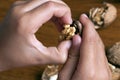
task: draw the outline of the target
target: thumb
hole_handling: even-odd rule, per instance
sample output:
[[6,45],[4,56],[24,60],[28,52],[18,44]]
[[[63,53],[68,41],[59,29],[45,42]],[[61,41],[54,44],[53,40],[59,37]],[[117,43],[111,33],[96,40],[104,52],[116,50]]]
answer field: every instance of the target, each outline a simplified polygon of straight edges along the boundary
[[[63,41],[58,45],[57,49],[56,47],[48,47],[49,53],[50,62],[47,63],[49,63],[53,64],[53,63],[56,64],[62,64],[66,62],[64,61],[66,61],[68,56],[68,52],[71,46],[71,41],[69,40],[65,40],[67,41]],[[51,63],[51,62],[52,62],[52,63]]]
[[67,60],[63,67],[62,68],[59,74],[59,76],[58,80],[70,80],[73,74],[76,69],[78,63],[80,52],[79,51],[81,50],[79,50],[81,42],[81,39],[79,35],[75,35],[74,37],[73,35],[72,43],[71,47],[69,51],[69,55]]

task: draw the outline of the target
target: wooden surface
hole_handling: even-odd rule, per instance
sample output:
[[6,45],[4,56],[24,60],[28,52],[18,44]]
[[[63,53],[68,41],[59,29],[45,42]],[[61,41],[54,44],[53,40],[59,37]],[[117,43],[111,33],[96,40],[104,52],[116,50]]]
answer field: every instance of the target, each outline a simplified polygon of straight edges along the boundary
[[[15,69],[3,72],[0,72],[0,80],[40,80],[40,76],[42,71],[43,71],[43,66],[33,66],[35,67],[30,67]],[[117,7],[118,11],[118,16],[116,20],[108,27],[104,29],[102,29],[98,31],[106,47],[107,48],[108,48],[116,42],[120,41],[120,1],[118,0],[107,0],[105,1],[111,2]],[[88,12],[90,8],[97,6],[100,6],[102,1],[104,0],[64,0],[70,7],[72,11],[72,15],[74,19],[78,19],[80,14],[85,13],[83,12]],[[43,26],[36,34],[37,38],[42,42],[43,42],[44,45],[49,46],[56,46],[58,44],[57,40],[58,42],[58,37],[59,33],[57,31],[55,27],[52,23],[49,22],[44,25]],[[6,14],[8,9],[9,9],[10,5],[16,0],[0,0],[0,21],[2,21],[2,20]]]

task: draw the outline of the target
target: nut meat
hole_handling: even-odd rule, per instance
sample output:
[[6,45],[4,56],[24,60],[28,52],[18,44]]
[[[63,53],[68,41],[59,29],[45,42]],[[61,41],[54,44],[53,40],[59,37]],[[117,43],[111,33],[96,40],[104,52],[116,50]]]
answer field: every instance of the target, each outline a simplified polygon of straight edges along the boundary
[[75,34],[81,34],[82,30],[82,27],[79,21],[72,21],[74,22],[70,25],[64,25],[64,30],[62,30],[62,34],[60,36],[60,40],[68,40],[72,38]]

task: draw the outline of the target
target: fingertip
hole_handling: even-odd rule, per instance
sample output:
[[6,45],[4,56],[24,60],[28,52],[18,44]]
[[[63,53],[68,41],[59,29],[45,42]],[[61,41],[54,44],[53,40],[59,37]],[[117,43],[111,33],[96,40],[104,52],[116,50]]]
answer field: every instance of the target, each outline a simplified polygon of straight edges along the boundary
[[87,22],[88,18],[86,14],[82,14],[79,19],[80,21],[83,25]]
[[70,48],[72,43],[71,44],[71,40],[67,40],[62,42],[63,46],[65,46],[68,50]]
[[82,14],[80,17],[80,18],[84,18],[88,19],[88,16],[86,14]]
[[74,36],[73,37],[73,42],[72,40],[73,44],[73,45],[77,45],[81,43],[81,38],[79,34],[78,34]]
[[80,22],[82,23],[83,27],[83,35],[81,36],[86,37],[86,35],[90,35],[95,34],[95,29],[94,25],[90,19],[88,18],[86,14],[82,14],[80,17]]
[[63,41],[59,44],[58,48],[58,52],[61,54],[59,54],[60,56],[58,57],[61,57],[60,63],[64,63],[67,59],[68,55],[68,52],[71,46],[71,41],[69,40],[65,40],[67,41]]
[[70,40],[67,40],[63,41],[59,44],[58,49],[63,52],[66,51],[68,51],[71,46],[71,41]]
[[88,17],[86,14],[82,14],[79,19],[83,26],[86,27],[90,27],[94,28],[94,24],[92,22]]
[[66,24],[72,24],[72,18],[70,13],[66,14],[62,19],[63,23]]
[[71,15],[68,19],[68,23],[71,24],[72,24],[73,21]]
[[74,37],[73,35],[72,43],[69,53],[70,57],[78,57],[79,56],[79,52],[81,41],[81,39],[79,35],[75,35]]

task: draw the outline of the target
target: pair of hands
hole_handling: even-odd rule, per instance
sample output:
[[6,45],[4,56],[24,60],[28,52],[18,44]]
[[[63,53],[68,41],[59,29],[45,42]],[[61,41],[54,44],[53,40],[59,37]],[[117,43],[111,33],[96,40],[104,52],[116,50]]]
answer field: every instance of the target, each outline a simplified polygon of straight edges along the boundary
[[90,20],[84,14],[80,16],[80,21],[84,27],[83,30],[82,38],[78,35],[74,36],[72,41],[69,40],[61,42],[58,46],[59,47],[45,47],[40,41],[39,42],[35,36],[36,31],[45,23],[51,19],[57,26],[58,30],[61,30],[63,24],[71,24],[72,22],[71,13],[70,9],[63,1],[59,0],[28,0],[26,1],[18,1],[14,3],[10,10],[8,14],[5,18],[3,22],[0,26],[0,71],[2,71],[10,68],[34,65],[51,64],[56,64],[65,63],[64,66],[59,75],[59,80],[110,80],[111,76],[106,57],[105,58],[104,46],[97,32],[95,31],[94,26]]

